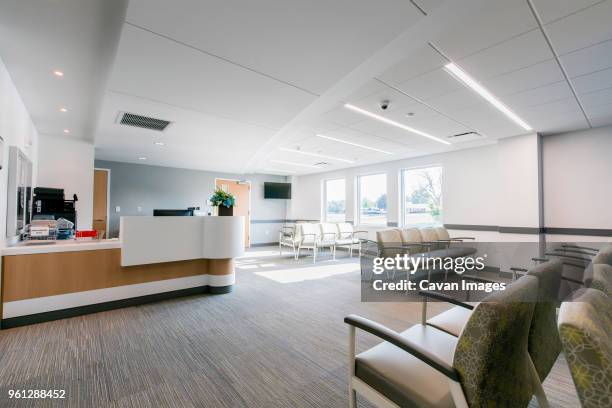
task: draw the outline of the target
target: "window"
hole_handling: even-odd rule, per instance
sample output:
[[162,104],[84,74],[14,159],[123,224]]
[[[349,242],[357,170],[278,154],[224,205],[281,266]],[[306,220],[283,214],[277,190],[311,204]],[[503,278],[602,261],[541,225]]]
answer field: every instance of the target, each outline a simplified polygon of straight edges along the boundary
[[368,225],[387,226],[387,199],[386,186],[387,188],[386,174],[375,174],[373,175],[359,176],[358,181],[358,188],[359,222],[360,225]]
[[442,200],[442,184],[443,170],[441,166],[404,170],[402,172],[402,221],[404,226],[436,226],[442,224],[442,213],[443,209]]
[[324,185],[325,222],[345,222],[345,179],[333,179],[331,180],[325,180]]

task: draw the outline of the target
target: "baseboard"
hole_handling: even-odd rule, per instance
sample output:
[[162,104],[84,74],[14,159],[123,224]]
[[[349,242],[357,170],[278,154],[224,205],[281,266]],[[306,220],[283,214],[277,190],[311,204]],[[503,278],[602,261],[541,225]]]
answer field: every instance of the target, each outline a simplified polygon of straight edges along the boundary
[[233,285],[218,287],[202,286],[136,297],[70,308],[3,319],[0,322],[0,329],[6,329],[62,319],[117,309],[127,307],[140,305],[175,298],[200,294],[224,294],[233,291]]
[[269,242],[267,243],[260,243],[250,244],[250,247],[256,247],[273,246],[278,246],[279,244],[279,242]]

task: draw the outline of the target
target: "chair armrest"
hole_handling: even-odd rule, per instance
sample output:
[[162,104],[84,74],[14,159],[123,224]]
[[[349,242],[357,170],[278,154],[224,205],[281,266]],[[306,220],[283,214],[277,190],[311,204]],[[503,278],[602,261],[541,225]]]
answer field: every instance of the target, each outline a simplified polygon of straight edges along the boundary
[[380,324],[356,315],[350,315],[344,318],[344,322],[354,327],[358,328],[392,344],[412,355],[452,380],[459,382],[460,380],[458,372],[453,367],[449,365],[437,356],[431,353],[417,344],[413,343],[409,338],[402,336],[398,333]]
[[474,240],[477,238],[471,237],[452,237],[451,240]]
[[427,298],[431,298],[449,303],[471,310],[475,307],[465,302],[462,302],[450,296],[442,294],[437,292],[427,290],[419,291],[419,295]]
[[590,252],[586,252],[581,250],[576,249],[560,248],[555,248],[555,251],[559,252],[568,253],[573,253],[585,255],[592,257],[596,255],[596,254]]
[[352,234],[365,233],[366,233],[367,235],[368,231],[360,230],[356,231],[353,231]]
[[501,282],[497,281],[480,277],[473,275],[464,275],[462,278],[466,280],[475,281],[475,282],[492,283],[499,283]]
[[584,258],[570,255],[566,255],[558,253],[550,253],[548,252],[544,254],[548,256],[555,256],[565,258],[574,259],[582,261],[584,261],[586,264],[588,260]]
[[326,233],[324,233],[323,232],[322,237],[324,240],[326,235],[330,235],[332,236],[332,240],[335,241],[336,235],[336,233],[330,232]]
[[599,252],[599,250],[595,248],[581,246],[575,245],[566,244],[562,244],[562,247],[574,248],[579,249],[589,250],[592,251]]
[[549,259],[545,258],[533,257],[535,258],[532,258],[533,261],[544,262],[549,261]]
[[516,267],[512,267],[508,269],[512,270],[510,271],[521,272],[528,272],[528,269]]

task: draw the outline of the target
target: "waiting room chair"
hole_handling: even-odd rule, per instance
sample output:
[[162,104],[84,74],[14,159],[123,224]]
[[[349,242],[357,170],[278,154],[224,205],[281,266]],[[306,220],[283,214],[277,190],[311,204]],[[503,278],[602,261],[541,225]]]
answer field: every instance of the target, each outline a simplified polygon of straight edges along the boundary
[[[526,275],[504,291],[493,294],[487,302],[478,303],[459,338],[431,326],[419,324],[403,332],[399,333],[367,319],[353,315],[346,317],[345,321],[349,326],[349,407],[355,408],[357,392],[378,407],[463,407],[506,406],[526,407],[535,393],[542,407],[547,405],[537,374],[528,355],[528,339],[538,288],[538,278]],[[356,356],[355,350],[356,328],[381,338],[384,342]]]
[[368,232],[360,230],[354,230],[352,223],[336,223],[337,232],[336,243],[336,247],[348,247],[349,257],[352,257],[355,247],[358,251],[360,257],[361,255],[361,242],[360,235],[366,234],[366,237]]
[[[561,350],[561,346],[556,327],[556,310],[559,303],[557,295],[560,287],[563,264],[561,260],[552,260],[534,267],[527,272],[527,276],[532,276],[538,278],[538,294],[529,334],[529,353],[541,381],[545,379],[555,362]],[[466,326],[473,312],[470,308],[460,304],[427,320],[426,302],[424,302],[423,315],[423,323],[437,328],[458,337]],[[463,278],[488,282],[493,282],[483,278],[467,276]],[[442,300],[449,300],[446,296],[439,294],[435,299]],[[423,296],[430,296],[432,292],[423,292]],[[486,302],[488,298],[484,298],[482,302]],[[472,307],[476,304],[467,304]]]
[[299,240],[296,235],[297,233],[297,226],[296,225],[292,226],[284,226],[280,228],[279,235],[279,253],[281,256],[283,255],[282,250],[284,246],[290,247],[292,250],[294,258],[295,256],[296,250]]
[[612,299],[596,289],[580,289],[571,300],[563,302],[560,309],[558,321],[558,328],[563,349],[582,407],[587,408],[602,408],[612,406]]
[[322,224],[306,223],[302,223],[297,225],[299,233],[299,240],[297,244],[295,259],[299,259],[300,249],[309,249],[313,251],[313,263],[316,263],[317,251],[323,248],[329,248],[332,254],[333,259],[335,259],[335,232],[328,234],[327,232],[323,234],[320,225]]

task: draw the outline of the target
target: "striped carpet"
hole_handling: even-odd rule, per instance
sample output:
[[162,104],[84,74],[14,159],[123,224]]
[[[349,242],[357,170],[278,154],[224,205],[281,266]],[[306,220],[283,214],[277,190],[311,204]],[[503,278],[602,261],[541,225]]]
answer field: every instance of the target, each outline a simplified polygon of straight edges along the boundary
[[[420,320],[420,303],[360,303],[358,264],[339,252],[339,261],[333,262],[326,254],[313,266],[309,257],[296,262],[289,256],[279,257],[276,250],[258,248],[239,260],[237,267],[237,282],[234,293],[214,296],[194,296],[2,331],[0,335],[0,407],[70,406],[76,407],[347,407],[347,328],[341,319],[349,313],[356,313],[380,322],[396,330],[404,329]],[[552,407],[574,407],[578,405],[565,361],[560,359],[544,385]],[[62,389],[67,392],[65,400],[8,400],[10,389]],[[358,349],[363,350],[378,343],[371,335],[359,334]],[[429,309],[433,315],[449,307],[441,303],[431,303]],[[360,398],[360,407],[371,407]]]

